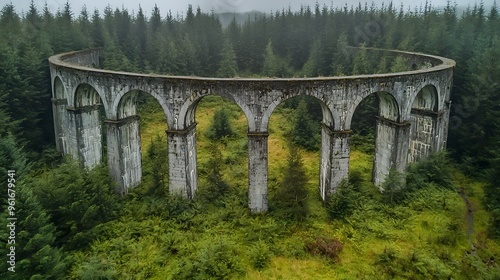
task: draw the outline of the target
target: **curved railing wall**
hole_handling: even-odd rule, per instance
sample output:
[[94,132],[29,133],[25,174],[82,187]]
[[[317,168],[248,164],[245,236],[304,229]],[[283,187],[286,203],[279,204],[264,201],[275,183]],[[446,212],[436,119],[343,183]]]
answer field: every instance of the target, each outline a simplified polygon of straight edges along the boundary
[[[107,160],[110,174],[117,182],[117,193],[125,194],[140,182],[142,174],[139,123],[136,107],[136,97],[141,92],[152,95],[162,107],[168,128],[167,133],[169,168],[169,191],[192,198],[197,188],[196,143],[196,129],[195,110],[199,101],[206,95],[219,95],[230,99],[241,108],[248,120],[248,149],[249,207],[253,212],[267,211],[268,135],[268,123],[273,110],[284,101],[295,96],[304,95],[315,97],[321,105],[323,112],[319,190],[322,198],[335,192],[342,180],[348,178],[350,148],[351,122],[355,110],[362,100],[374,93],[379,99],[379,112],[377,118],[376,141],[373,168],[373,181],[380,186],[390,169],[404,170],[408,164],[446,147],[453,69],[456,62],[446,58],[430,55],[389,50],[392,54],[405,56],[417,70],[395,73],[333,77],[297,78],[217,78],[130,73],[98,69],[100,49],[93,49],[56,55],[49,58],[53,90],[53,107],[57,149],[80,160],[85,167],[91,168],[103,160],[101,134],[106,133]],[[101,105],[106,119],[102,125]]]

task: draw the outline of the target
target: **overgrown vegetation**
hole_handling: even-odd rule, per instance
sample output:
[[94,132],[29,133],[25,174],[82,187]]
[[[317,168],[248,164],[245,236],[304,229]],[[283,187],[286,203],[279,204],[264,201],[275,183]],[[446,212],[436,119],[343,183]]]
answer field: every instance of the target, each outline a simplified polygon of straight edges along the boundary
[[[74,14],[69,4],[54,15],[46,6],[40,11],[33,2],[27,12],[19,16],[11,3],[0,11],[0,171],[3,179],[9,169],[16,169],[16,274],[7,271],[7,261],[0,262],[0,279],[144,279],[148,278],[171,279],[332,279],[382,279],[397,278],[430,279],[499,279],[500,201],[498,187],[500,170],[498,145],[499,53],[499,15],[495,6],[488,11],[479,4],[459,14],[451,3],[440,11],[428,5],[414,11],[396,10],[393,6],[340,8],[304,7],[299,11],[281,10],[270,16],[259,16],[240,24],[234,20],[224,29],[215,15],[188,8],[185,18],[163,17],[156,6],[148,17],[140,7],[133,15],[125,8]],[[343,75],[407,70],[412,67],[403,57],[377,56],[364,47],[395,48],[447,56],[457,60],[452,96],[453,110],[448,146],[459,167],[454,166],[446,154],[438,154],[409,167],[406,173],[391,172],[380,192],[370,181],[374,136],[373,116],[377,110],[377,98],[366,99],[356,111],[349,180],[323,205],[317,195],[321,106],[314,98],[294,98],[274,111],[269,129],[269,192],[271,212],[260,215],[249,215],[247,207],[247,126],[243,113],[236,105],[216,97],[204,97],[196,110],[198,146],[199,188],[196,200],[188,201],[168,193],[168,156],[165,119],[161,107],[149,98],[140,107],[144,181],[123,200],[114,195],[114,186],[104,165],[90,171],[80,169],[78,163],[60,159],[53,151],[51,92],[47,58],[51,54],[96,46],[104,46],[103,68],[165,74],[233,77],[238,76],[312,76]],[[8,226],[0,228],[0,255],[6,256],[10,249],[7,244]],[[358,31],[374,23],[381,31],[362,36]],[[6,203],[2,202],[0,218],[7,219]],[[359,52],[347,47],[363,43]]]

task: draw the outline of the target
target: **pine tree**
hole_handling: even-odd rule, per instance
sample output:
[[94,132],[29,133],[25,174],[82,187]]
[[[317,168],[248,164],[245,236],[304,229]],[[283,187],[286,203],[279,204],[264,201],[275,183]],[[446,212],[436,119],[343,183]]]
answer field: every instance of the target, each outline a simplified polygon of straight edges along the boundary
[[333,59],[332,66],[333,75],[338,76],[350,75],[349,69],[351,62],[351,52],[349,51],[348,44],[347,35],[343,32],[339,37],[337,42],[336,49]]
[[317,41],[314,41],[311,47],[309,57],[305,64],[304,63],[302,71],[304,76],[309,77],[319,76],[324,74],[326,73],[321,73],[321,69],[323,68],[321,65],[325,59],[323,56],[323,52],[322,50],[323,48],[320,40],[315,40]]
[[407,65],[407,61],[401,56],[397,56],[393,62],[390,69],[391,72],[401,72],[410,70],[408,66]]
[[309,211],[307,199],[308,197],[306,186],[308,179],[299,150],[295,145],[291,144],[289,146],[289,154],[287,160],[287,164],[277,192],[275,196],[276,208],[277,213],[287,219],[295,221],[303,221],[307,218]]
[[[2,279],[63,279],[69,263],[65,260],[63,251],[55,246],[56,234],[56,228],[47,213],[31,190],[31,185],[18,181],[16,185],[16,210],[15,214],[17,219],[16,230],[16,240],[15,249],[16,259],[15,272],[13,273],[4,268],[0,273]],[[10,245],[6,249],[3,245],[0,250],[3,256],[7,255],[10,251]],[[4,226],[0,230],[0,235],[5,236],[9,228]],[[2,220],[6,220],[7,211],[3,211],[0,215]]]
[[279,75],[279,69],[278,60],[276,56],[273,51],[272,41],[269,41],[265,49],[264,58],[263,71],[263,75],[270,77],[275,77]]
[[95,9],[93,14],[92,17],[92,21],[90,27],[90,31],[91,37],[93,41],[93,46],[98,47],[103,47],[105,41],[104,36],[104,32],[102,24],[102,20],[99,13],[99,10]]
[[216,142],[212,142],[210,146],[210,158],[207,163],[208,175],[207,185],[199,189],[199,197],[205,201],[209,203],[221,204],[218,199],[228,194],[229,189],[229,185],[224,181],[222,173],[223,163],[223,159],[222,154]]
[[364,45],[365,44],[362,44],[359,51],[354,54],[354,59],[353,64],[354,64],[352,72],[353,75],[368,74],[370,73],[371,67],[369,61],[367,50]]
[[69,161],[62,164],[58,167],[37,176],[31,185],[34,194],[38,197],[41,204],[50,216],[57,229],[57,245],[62,246],[66,249],[72,250],[85,247],[95,238],[94,228],[103,223],[117,216],[118,198],[115,193],[115,185],[109,177],[107,166],[99,166],[90,171],[82,170],[76,162]]
[[234,135],[234,132],[230,122],[229,121],[228,112],[227,114],[226,110],[222,109],[217,111],[216,112],[214,116],[212,124],[208,130],[206,134],[207,137],[212,140],[219,140],[226,137],[230,137]]
[[145,172],[145,176],[150,172],[152,179],[152,185],[150,189],[150,193],[154,193],[156,195],[162,196],[166,195],[167,191],[168,173],[168,149],[166,141],[158,134],[154,139],[152,139],[151,143],[147,150],[147,154],[149,161],[149,166],[145,166],[145,170],[150,170],[149,172]]
[[238,66],[236,62],[236,55],[230,41],[226,39],[224,43],[224,46],[221,52],[222,59],[221,59],[218,70],[216,74],[219,77],[235,77],[237,74],[238,70]]

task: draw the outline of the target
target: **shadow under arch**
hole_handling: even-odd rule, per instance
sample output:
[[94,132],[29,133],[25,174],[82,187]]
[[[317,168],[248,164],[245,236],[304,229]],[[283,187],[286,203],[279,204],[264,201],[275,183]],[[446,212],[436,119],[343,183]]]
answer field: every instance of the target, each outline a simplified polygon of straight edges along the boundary
[[426,85],[419,90],[412,103],[412,109],[424,110],[437,112],[440,102],[438,93],[437,88],[433,85]]
[[61,78],[58,76],[56,76],[53,81],[53,98],[56,99],[66,99],[67,97],[66,88],[62,82]]
[[439,120],[442,116],[439,112],[439,105],[440,103],[438,91],[434,85],[425,85],[416,95],[412,103],[410,117],[410,134],[409,141],[408,162],[415,162],[422,158],[426,157],[439,149],[441,140],[439,136],[437,124]]
[[89,84],[85,83],[80,83],[76,88],[73,97],[74,99],[72,104],[74,108],[79,108],[91,106],[100,106],[102,105],[106,112],[108,107],[106,101],[102,97],[102,96],[94,87]]
[[[371,179],[374,184],[379,186],[385,179],[391,169],[398,168],[399,152],[404,147],[399,147],[399,140],[406,124],[400,123],[401,115],[400,106],[395,98],[391,93],[384,91],[378,91],[365,96],[361,101],[357,102],[355,109],[352,114],[349,125],[354,131],[352,138],[353,147],[358,149],[367,154],[373,154],[373,161],[372,166]],[[371,141],[374,137],[374,142],[373,153],[370,145],[365,141]]]

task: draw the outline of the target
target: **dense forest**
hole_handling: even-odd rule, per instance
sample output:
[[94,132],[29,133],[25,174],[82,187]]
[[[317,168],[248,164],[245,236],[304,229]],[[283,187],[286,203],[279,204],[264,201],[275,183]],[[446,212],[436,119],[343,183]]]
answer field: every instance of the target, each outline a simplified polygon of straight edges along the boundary
[[[472,6],[459,13],[451,2],[442,10],[427,4],[416,7],[377,6],[362,4],[352,7],[304,6],[298,11],[285,9],[268,14],[257,14],[241,22],[235,18],[223,27],[218,15],[188,6],[184,17],[160,14],[160,10],[144,11],[140,7],[73,11],[69,3],[55,13],[32,2],[26,13],[18,14],[13,4],[5,5],[0,12],[0,172],[4,186],[0,216],[6,225],[9,217],[16,214],[15,272],[9,271],[10,227],[0,226],[0,278],[5,279],[233,279],[385,279],[389,278],[416,279],[496,279],[500,277],[500,191],[500,18],[496,4],[486,9],[482,4]],[[91,171],[79,169],[78,163],[63,157],[55,151],[48,58],[52,54],[102,46],[102,67],[108,69],[162,74],[230,77],[302,77],[394,72],[408,70],[402,57],[373,56],[370,47],[420,52],[447,57],[456,60],[447,154],[438,154],[409,167],[406,173],[390,173],[382,193],[369,181],[373,156],[375,99],[365,100],[354,117],[354,130],[349,181],[323,205],[317,194],[320,111],[316,100],[296,97],[278,108],[270,127],[269,150],[269,214],[251,215],[247,212],[246,185],[246,126],[243,114],[235,105],[221,98],[209,97],[203,99],[197,110],[200,187],[195,200],[187,201],[168,194],[165,123],[158,104],[153,99],[143,96],[140,107],[144,178],[140,186],[125,198],[116,196],[105,163]],[[15,205],[9,205],[7,187],[15,179]]]

